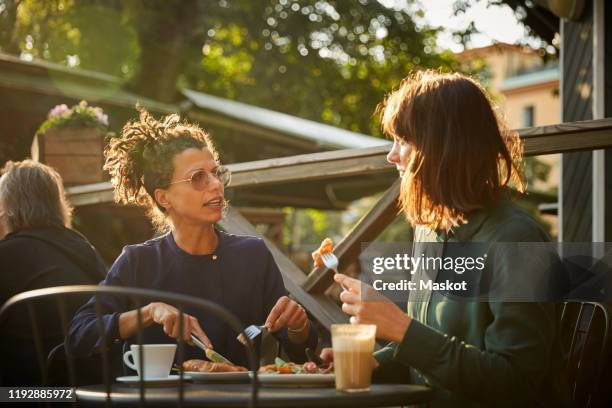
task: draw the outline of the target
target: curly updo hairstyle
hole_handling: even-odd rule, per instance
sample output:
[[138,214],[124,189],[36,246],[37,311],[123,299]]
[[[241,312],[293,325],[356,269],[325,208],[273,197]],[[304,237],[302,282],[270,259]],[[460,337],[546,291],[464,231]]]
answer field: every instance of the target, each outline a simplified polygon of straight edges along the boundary
[[157,120],[144,109],[139,107],[139,119],[127,123],[123,128],[120,136],[111,140],[105,151],[106,162],[103,168],[109,172],[114,189],[115,202],[142,206],[158,232],[168,231],[170,227],[164,208],[154,200],[154,191],[159,188],[167,188],[174,172],[173,157],[185,150],[191,148],[201,149],[206,148],[213,156],[215,161],[219,162],[218,154],[208,134],[199,126],[181,121],[177,114],[172,114]]

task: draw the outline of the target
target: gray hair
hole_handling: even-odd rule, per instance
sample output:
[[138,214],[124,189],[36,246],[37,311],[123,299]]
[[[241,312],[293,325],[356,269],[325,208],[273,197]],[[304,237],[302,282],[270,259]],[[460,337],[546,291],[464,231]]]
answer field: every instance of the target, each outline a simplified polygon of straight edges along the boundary
[[3,213],[3,222],[7,233],[29,228],[44,227],[70,227],[72,210],[66,198],[61,177],[56,170],[46,165],[29,160],[18,162],[9,161],[0,172],[0,209]]

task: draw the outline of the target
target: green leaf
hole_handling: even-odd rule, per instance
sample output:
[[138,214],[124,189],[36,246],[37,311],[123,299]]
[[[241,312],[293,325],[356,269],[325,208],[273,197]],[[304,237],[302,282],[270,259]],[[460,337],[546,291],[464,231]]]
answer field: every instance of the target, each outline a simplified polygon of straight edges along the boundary
[[276,366],[279,367],[284,367],[288,364],[284,360],[278,357],[276,357],[274,361]]

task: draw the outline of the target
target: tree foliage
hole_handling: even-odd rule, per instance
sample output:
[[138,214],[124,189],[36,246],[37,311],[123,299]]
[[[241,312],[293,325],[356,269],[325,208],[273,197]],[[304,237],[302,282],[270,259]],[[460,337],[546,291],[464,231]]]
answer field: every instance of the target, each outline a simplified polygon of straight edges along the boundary
[[345,1],[341,0],[218,0],[212,1],[178,0],[153,1],[137,0],[0,0],[0,50],[103,72],[124,78],[128,87],[143,95],[163,101],[175,101],[177,85],[254,104],[369,134],[379,134],[377,125],[371,116],[375,106],[409,71],[421,67],[435,67],[446,71],[456,68],[452,54],[436,49],[436,29],[417,26],[412,17],[422,12],[414,0],[381,2],[374,0]]

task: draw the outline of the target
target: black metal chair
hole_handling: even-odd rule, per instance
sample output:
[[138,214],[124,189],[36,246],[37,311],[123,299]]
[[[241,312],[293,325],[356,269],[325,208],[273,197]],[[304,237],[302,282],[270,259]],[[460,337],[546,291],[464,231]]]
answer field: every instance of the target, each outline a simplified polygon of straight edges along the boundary
[[[63,351],[65,358],[69,385],[73,387],[77,386],[76,375],[75,358],[67,341],[51,350],[48,356],[45,354],[41,337],[40,323],[36,311],[36,301],[54,299],[57,305],[61,328],[66,338],[68,331],[68,326],[71,316],[67,316],[66,309],[66,300],[71,296],[90,294],[96,298],[96,315],[101,338],[105,336],[102,323],[102,312],[100,306],[99,296],[106,295],[128,298],[138,311],[137,315],[138,321],[137,344],[143,344],[143,330],[140,309],[144,304],[144,299],[153,299],[171,304],[180,310],[179,331],[183,332],[183,311],[186,306],[200,309],[212,314],[226,322],[232,330],[241,333],[244,327],[236,317],[219,305],[212,302],[190,296],[147,289],[104,286],[82,285],[64,286],[33,290],[21,293],[10,298],[0,309],[0,329],[4,320],[8,315],[10,310],[19,305],[26,305],[32,329],[32,333],[42,380],[40,385],[49,385],[49,375],[50,365]],[[108,341],[103,341],[104,346],[100,349],[102,376],[106,393],[106,406],[112,405],[111,393],[112,383],[110,355],[108,348]],[[249,407],[255,407],[257,402],[258,382],[257,377],[258,361],[253,344],[249,340],[247,347],[250,366],[252,389],[249,402]],[[183,372],[181,368],[176,406],[184,406],[184,389]],[[178,343],[178,362],[182,368],[185,344],[181,339]],[[142,380],[139,384],[140,407],[146,405],[145,396],[145,384]],[[139,368],[142,373],[144,361],[142,348],[139,348]]]
[[[67,384],[71,384],[69,364],[66,354],[65,342],[62,342],[50,350],[47,356],[46,363],[47,382],[49,386],[64,386]],[[95,384],[100,384],[104,382],[103,374],[98,369],[103,366],[102,356],[97,354],[87,357],[74,357],[74,363],[77,373],[74,380],[76,386]],[[111,369],[111,372],[115,371],[124,373],[121,359],[117,358],[115,362],[117,366],[115,370]]]
[[567,301],[564,305],[561,317],[561,341],[566,363],[566,373],[574,405],[581,407],[607,407],[612,406],[612,364],[611,343],[612,315],[610,306],[602,303],[595,302]]

